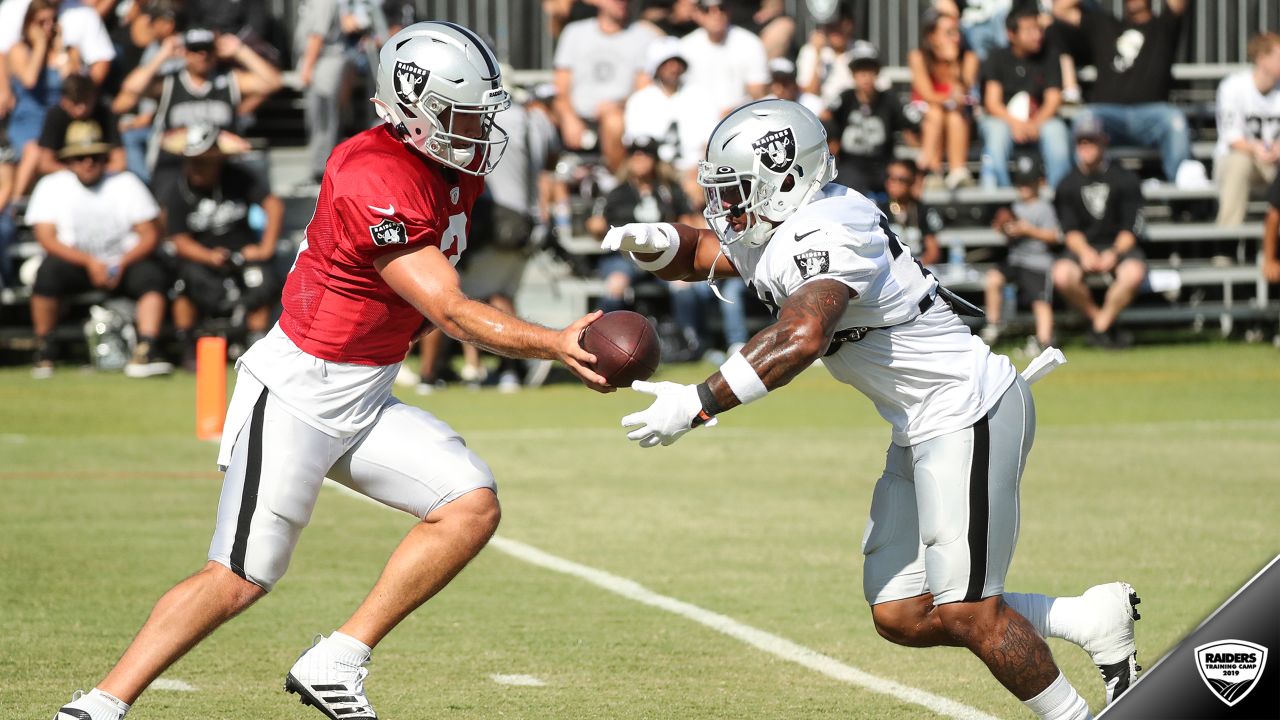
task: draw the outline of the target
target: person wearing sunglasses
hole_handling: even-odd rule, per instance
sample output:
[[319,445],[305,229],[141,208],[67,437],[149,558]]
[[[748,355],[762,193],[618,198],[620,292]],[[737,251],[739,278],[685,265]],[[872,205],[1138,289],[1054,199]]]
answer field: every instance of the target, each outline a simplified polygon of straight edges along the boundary
[[105,141],[104,128],[93,119],[70,122],[62,149],[57,155],[67,168],[41,178],[34,189],[24,218],[47,255],[36,274],[30,306],[38,345],[33,376],[40,379],[52,376],[57,355],[52,334],[56,327],[62,299],[95,289],[113,296],[123,295],[137,301],[135,324],[138,338],[133,356],[124,369],[128,377],[146,377],[170,373],[172,366],[161,358],[155,345],[165,316],[170,277],[154,256],[159,240],[156,222],[160,210],[146,187],[131,173],[106,174],[107,161],[112,146]]

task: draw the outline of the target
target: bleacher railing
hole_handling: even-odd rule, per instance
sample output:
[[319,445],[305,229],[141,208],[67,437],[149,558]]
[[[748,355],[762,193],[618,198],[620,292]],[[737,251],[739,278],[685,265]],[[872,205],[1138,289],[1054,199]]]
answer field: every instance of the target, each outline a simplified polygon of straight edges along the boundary
[[[533,69],[550,67],[554,49],[539,0],[414,0],[420,19],[447,19],[464,24],[491,37],[498,55],[516,68]],[[1190,25],[1184,36],[1179,58],[1182,63],[1225,64],[1244,62],[1247,39],[1262,29],[1274,30],[1280,26],[1280,0],[1192,0]],[[887,65],[905,65],[907,52],[918,45],[922,11],[933,3],[929,0],[844,0],[841,4],[855,16],[859,35],[874,42],[881,50]],[[817,23],[804,0],[785,0],[786,13],[798,21],[796,43],[804,43]],[[267,0],[275,16],[283,20],[287,37],[291,37],[299,0]],[[1103,6],[1121,13],[1124,0],[1099,0]],[[1163,8],[1164,0],[1153,0],[1157,8]]]

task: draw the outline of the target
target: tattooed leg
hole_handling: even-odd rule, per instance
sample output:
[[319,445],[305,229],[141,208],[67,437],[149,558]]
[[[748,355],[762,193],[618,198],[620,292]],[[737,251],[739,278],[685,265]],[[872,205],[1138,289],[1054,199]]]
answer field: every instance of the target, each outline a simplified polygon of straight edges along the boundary
[[983,661],[998,681],[1020,700],[1029,700],[1045,690],[1060,674],[1048,646],[1028,621],[1005,603],[1001,597],[995,596],[974,603],[951,603],[938,606],[935,611],[945,631],[962,646],[966,647]]

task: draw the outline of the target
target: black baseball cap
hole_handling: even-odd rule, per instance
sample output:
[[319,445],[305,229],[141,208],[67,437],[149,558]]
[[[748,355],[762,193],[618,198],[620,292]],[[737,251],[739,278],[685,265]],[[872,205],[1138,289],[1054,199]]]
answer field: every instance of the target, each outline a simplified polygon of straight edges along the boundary
[[627,150],[632,153],[641,152],[657,157],[659,154],[659,143],[655,138],[645,135],[642,135],[631,138],[627,144]]
[[1016,161],[1012,178],[1013,184],[1018,187],[1027,186],[1038,186],[1044,178],[1043,168],[1038,160],[1029,156],[1022,156]]
[[198,51],[212,49],[215,43],[216,35],[212,30],[205,28],[193,28],[183,32],[183,45],[188,49]]

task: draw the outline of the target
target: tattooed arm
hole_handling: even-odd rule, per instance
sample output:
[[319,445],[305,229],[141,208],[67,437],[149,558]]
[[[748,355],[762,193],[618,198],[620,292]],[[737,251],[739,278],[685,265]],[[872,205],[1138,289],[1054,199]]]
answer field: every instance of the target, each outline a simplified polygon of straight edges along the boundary
[[[770,392],[787,384],[826,352],[839,322],[854,292],[844,283],[829,278],[808,282],[781,304],[777,321],[751,338],[740,351]],[[706,382],[718,405],[717,413],[738,406],[740,402],[720,372],[716,372]]]

